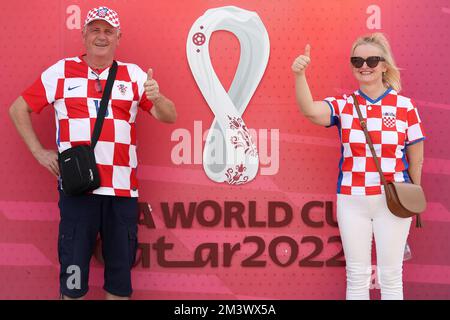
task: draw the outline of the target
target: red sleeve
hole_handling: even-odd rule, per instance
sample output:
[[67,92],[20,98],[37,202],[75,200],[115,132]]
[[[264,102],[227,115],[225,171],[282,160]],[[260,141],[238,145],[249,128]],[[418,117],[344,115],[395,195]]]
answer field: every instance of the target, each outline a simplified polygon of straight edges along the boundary
[[332,116],[336,116],[339,117],[340,113],[339,105],[339,101],[342,100],[342,96],[338,96],[336,97],[328,97],[324,99],[325,103],[326,101],[330,107],[332,114]]
[[55,64],[46,69],[34,83],[22,93],[22,96],[34,112],[40,113],[45,106],[52,104],[55,100],[55,95],[58,83],[58,78],[64,78],[64,69],[65,61],[61,60]]
[[330,127],[337,124],[339,120],[342,108],[346,103],[346,96],[341,95],[341,96],[328,97],[323,100],[329,105],[331,111],[330,120],[330,125],[325,127]]
[[407,114],[407,125],[408,123],[407,132],[407,139],[406,144],[409,145],[419,142],[425,139],[425,134],[422,121],[421,120],[417,109],[414,102],[411,100],[411,105],[408,109]]
[[27,103],[33,111],[33,112],[40,113],[45,106],[49,105],[49,104],[44,86],[40,77],[32,84],[32,85],[22,92],[22,96]]
[[144,92],[139,102],[139,107],[145,111],[147,112],[150,111],[153,106],[153,103],[149,100],[148,99],[145,93],[146,92]]

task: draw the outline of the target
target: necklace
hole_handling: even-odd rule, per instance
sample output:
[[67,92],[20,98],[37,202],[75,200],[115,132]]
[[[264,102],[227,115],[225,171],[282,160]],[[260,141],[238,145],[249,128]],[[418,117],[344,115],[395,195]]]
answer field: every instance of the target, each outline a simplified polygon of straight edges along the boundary
[[87,55],[83,55],[82,57],[83,59],[86,63],[91,69],[96,71],[97,74],[101,73],[101,71],[105,69],[110,66],[111,66],[112,62],[111,63],[107,63],[100,65],[95,65],[91,63],[90,62],[87,57]]

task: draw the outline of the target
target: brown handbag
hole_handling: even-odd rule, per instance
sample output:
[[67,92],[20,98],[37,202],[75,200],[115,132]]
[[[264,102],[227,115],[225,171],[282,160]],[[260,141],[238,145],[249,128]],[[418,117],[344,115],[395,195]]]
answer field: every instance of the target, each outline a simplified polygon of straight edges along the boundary
[[372,140],[367,129],[367,125],[362,116],[356,96],[352,93],[353,100],[357,111],[361,126],[363,130],[374,160],[376,166],[380,176],[381,181],[384,186],[386,196],[387,206],[392,213],[398,217],[403,218],[408,218],[416,215],[416,227],[422,227],[420,214],[426,210],[426,201],[424,192],[421,186],[412,183],[402,182],[387,182],[382,171],[380,164],[373,145]]

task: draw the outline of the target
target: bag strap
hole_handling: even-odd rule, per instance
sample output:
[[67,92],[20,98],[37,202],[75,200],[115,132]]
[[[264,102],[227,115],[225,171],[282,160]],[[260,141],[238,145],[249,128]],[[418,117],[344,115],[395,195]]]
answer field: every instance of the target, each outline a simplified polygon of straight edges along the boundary
[[91,148],[94,149],[99,138],[104,120],[106,113],[109,100],[112,91],[112,87],[116,76],[118,66],[116,61],[114,60],[110,68],[108,76],[100,104],[100,106],[97,112],[97,117],[91,139]]
[[360,124],[364,132],[366,139],[367,142],[371,151],[375,164],[380,176],[381,181],[385,187],[386,188],[387,183],[380,165],[379,160],[376,154],[373,144],[372,140],[367,129],[367,124],[365,120],[363,119],[357,98],[355,94],[352,94],[352,96],[357,113],[359,118]]

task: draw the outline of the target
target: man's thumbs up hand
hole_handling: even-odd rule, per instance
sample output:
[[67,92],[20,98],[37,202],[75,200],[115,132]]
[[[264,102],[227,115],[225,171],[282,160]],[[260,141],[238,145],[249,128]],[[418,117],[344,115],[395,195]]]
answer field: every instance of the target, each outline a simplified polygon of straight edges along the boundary
[[153,78],[153,70],[154,69],[150,68],[147,73],[147,80],[152,80]]
[[144,88],[146,96],[150,100],[154,103],[161,95],[160,95],[158,83],[153,78],[153,70],[154,69],[150,68],[147,73],[147,79],[144,84]]

